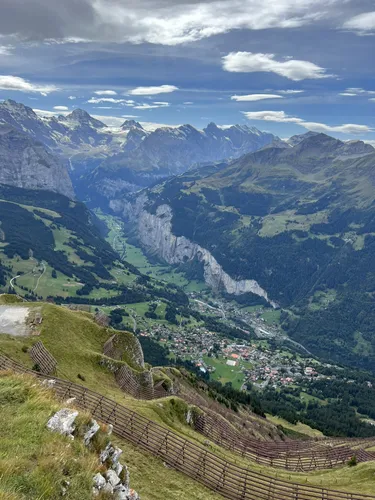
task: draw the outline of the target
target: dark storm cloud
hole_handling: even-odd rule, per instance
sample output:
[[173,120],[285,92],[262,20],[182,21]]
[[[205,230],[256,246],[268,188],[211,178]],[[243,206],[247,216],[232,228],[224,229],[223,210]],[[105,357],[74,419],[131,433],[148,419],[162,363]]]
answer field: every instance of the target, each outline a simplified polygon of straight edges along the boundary
[[93,8],[91,0],[65,0],[61,1],[53,0],[1,0],[0,31],[1,35],[15,35],[20,38],[26,40],[62,39],[66,37],[75,36],[80,32],[85,32],[85,24],[91,26],[96,23],[97,16]]
[[142,43],[147,42],[165,45],[175,45],[199,40],[238,29],[256,30],[274,28],[292,28],[325,22],[336,28],[340,28],[346,20],[369,9],[371,4],[366,0],[360,2],[333,0],[279,0],[275,2],[266,2],[262,0],[136,0],[1,0],[0,34],[4,36],[11,35],[23,40],[38,41],[49,39],[57,41],[77,40]]

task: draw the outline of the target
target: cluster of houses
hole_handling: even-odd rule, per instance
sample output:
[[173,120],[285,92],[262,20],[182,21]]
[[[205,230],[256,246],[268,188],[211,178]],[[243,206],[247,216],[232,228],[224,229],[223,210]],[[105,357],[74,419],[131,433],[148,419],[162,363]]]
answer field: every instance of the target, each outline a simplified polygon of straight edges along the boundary
[[195,363],[203,372],[215,372],[215,362],[210,363],[210,359],[219,359],[242,376],[245,385],[248,381],[262,389],[270,384],[274,387],[293,384],[297,381],[306,380],[316,377],[324,377],[318,373],[318,363],[314,360],[298,357],[286,351],[269,349],[265,347],[263,342],[253,341],[243,341],[233,344],[233,340],[223,337],[203,327],[183,328],[174,328],[164,324],[156,325],[154,324],[144,329],[139,335],[151,337],[166,346],[172,354],[183,359],[188,359]]

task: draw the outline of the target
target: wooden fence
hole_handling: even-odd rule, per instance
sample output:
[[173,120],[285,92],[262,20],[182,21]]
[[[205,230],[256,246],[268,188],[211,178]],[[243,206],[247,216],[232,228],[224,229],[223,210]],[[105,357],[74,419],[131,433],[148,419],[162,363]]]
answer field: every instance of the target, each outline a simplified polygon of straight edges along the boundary
[[[79,385],[64,380],[53,378],[56,395],[63,400],[74,397],[76,406],[88,411],[96,418],[102,422],[112,424],[115,434],[124,439],[162,459],[166,464],[178,470],[228,499],[237,500],[375,500],[375,496],[326,489],[288,482],[256,472],[252,469],[237,465],[216,455],[204,447],[183,438],[174,432],[101,395]],[[31,371],[19,364],[0,354],[0,369],[11,369],[23,373],[32,373],[42,379],[48,378]]]
[[31,358],[38,367],[41,373],[47,375],[53,374],[56,372],[57,362],[55,358],[52,355],[45,347],[41,341],[39,341],[30,349],[29,353]]
[[195,429],[214,442],[251,460],[262,465],[297,471],[309,471],[332,468],[346,464],[351,457],[355,454],[358,462],[363,462],[375,460],[375,454],[368,452],[362,448],[354,450],[346,444],[335,446],[332,442],[318,441],[308,441],[266,442],[244,437],[234,428],[224,420],[207,411],[205,413],[197,417],[195,421]]

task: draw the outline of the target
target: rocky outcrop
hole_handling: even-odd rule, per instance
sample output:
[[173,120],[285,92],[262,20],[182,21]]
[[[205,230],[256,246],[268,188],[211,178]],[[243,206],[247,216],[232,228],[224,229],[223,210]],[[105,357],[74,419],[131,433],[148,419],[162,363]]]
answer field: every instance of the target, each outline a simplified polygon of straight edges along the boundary
[[73,187],[66,168],[52,155],[46,150],[45,146],[31,138],[27,135],[7,125],[0,124],[0,184],[4,184],[27,189],[37,189],[50,191],[62,194],[70,198],[74,197]]
[[137,225],[139,239],[146,250],[155,253],[169,264],[180,264],[196,259],[204,264],[204,278],[206,283],[215,290],[222,290],[229,294],[238,295],[250,292],[263,297],[274,306],[276,305],[268,298],[267,292],[254,280],[248,279],[236,280],[226,273],[211,252],[183,236],[176,237],[172,232],[172,210],[169,205],[163,204],[158,207],[155,214],[148,212],[145,208],[147,197],[143,194],[136,199],[135,203],[114,201],[110,205],[115,212],[121,212],[124,217]]
[[75,429],[75,420],[78,415],[78,412],[68,408],[63,408],[50,418],[47,424],[47,428],[54,432],[56,432],[63,435],[68,436],[73,438],[73,433]]
[[[120,457],[122,454],[122,450],[111,443],[108,438],[112,431],[112,426],[100,426],[95,420],[91,420],[82,430],[76,422],[79,412],[69,408],[63,408],[53,415],[47,423],[47,428],[52,431],[68,437],[72,440],[79,438],[83,435],[83,441],[86,447],[90,449],[97,449],[93,444],[94,438],[100,434],[105,435],[107,443],[103,450],[99,450],[98,465],[99,471],[93,477],[93,488],[92,493],[93,497],[103,496],[117,500],[141,500],[136,491],[130,488],[130,476],[128,467],[120,462]],[[62,490],[62,497],[67,493],[70,483],[66,482]],[[67,401],[67,403],[74,402],[74,397],[72,401]],[[101,441],[97,438],[97,443]]]

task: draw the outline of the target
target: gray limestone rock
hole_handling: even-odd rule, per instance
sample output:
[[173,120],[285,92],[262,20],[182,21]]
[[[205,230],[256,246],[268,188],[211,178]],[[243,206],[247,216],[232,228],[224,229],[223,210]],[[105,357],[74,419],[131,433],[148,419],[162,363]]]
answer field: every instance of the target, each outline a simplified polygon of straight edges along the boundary
[[108,482],[109,483],[114,487],[118,485],[121,481],[120,479],[114,470],[110,469],[106,472],[106,478]]
[[90,424],[90,426],[86,433],[84,435],[84,442],[87,447],[90,444],[91,440],[96,433],[97,433],[100,428],[99,424],[94,420],[92,420]]
[[78,411],[75,411],[68,408],[64,408],[60,410],[55,414],[51,417],[47,423],[47,428],[54,432],[58,432],[60,434],[73,437],[72,434],[75,428],[74,424],[75,420],[78,415]]
[[106,483],[106,479],[99,473],[97,473],[93,478],[94,487],[100,490],[104,487]]

